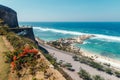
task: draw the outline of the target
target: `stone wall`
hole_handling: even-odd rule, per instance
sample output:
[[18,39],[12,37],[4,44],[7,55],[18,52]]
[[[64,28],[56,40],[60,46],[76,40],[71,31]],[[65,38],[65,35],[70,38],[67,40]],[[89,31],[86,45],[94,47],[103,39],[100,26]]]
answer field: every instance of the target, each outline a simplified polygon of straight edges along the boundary
[[12,9],[2,5],[0,5],[0,19],[4,21],[3,24],[6,24],[11,28],[19,27],[18,26],[17,13],[13,10]]
[[35,37],[33,32],[33,28],[31,27],[32,28],[25,27],[27,28],[10,28],[10,30],[21,36],[23,36],[32,40],[35,41]]

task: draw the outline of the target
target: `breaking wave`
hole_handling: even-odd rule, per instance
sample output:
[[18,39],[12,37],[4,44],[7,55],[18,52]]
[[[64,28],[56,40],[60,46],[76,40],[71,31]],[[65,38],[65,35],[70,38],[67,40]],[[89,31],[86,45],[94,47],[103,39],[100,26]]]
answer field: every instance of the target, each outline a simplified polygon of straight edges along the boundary
[[58,33],[64,34],[77,35],[94,35],[96,36],[91,39],[99,39],[107,41],[111,42],[109,41],[113,42],[113,41],[117,42],[115,41],[120,42],[120,37],[116,36],[111,36],[99,34],[95,34],[85,33],[73,31],[63,30],[56,29],[50,28],[34,27],[33,28],[33,29],[37,30],[35,29],[43,31],[48,31]]

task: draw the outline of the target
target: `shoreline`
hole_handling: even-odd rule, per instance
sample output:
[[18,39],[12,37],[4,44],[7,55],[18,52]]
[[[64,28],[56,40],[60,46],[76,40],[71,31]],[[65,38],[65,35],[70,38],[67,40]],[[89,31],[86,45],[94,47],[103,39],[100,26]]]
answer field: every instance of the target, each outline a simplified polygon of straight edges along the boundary
[[[119,71],[120,71],[120,61],[114,59],[104,56],[98,54],[94,52],[88,52],[88,51],[84,49],[80,49],[82,53],[82,55],[90,58],[99,63],[106,64],[104,63],[109,64],[110,64],[110,67]],[[45,44],[47,42],[36,37],[36,39],[37,39],[43,44]],[[73,46],[76,48],[79,48],[74,45]],[[49,44],[49,46],[50,46],[50,45]],[[63,51],[63,50],[62,49],[62,51]]]
[[[57,49],[52,46],[48,45],[44,43],[44,44],[40,42],[42,41],[40,41],[37,39],[36,39],[39,43],[39,45],[46,49],[47,51],[48,49],[49,54],[50,54],[56,58],[57,58],[57,61],[63,60],[65,63],[67,62],[72,64],[72,68],[75,69],[75,72],[72,72],[66,69],[65,68],[65,72],[71,76],[74,80],[81,80],[79,76],[78,74],[77,76],[77,74],[80,69],[81,68],[85,70],[89,73],[92,75],[90,76],[99,75],[104,78],[106,79],[104,80],[119,80],[119,78],[114,75],[111,75],[105,72],[97,70],[97,69],[90,66],[86,64],[78,62],[79,61],[74,61],[74,58],[73,60],[72,56],[76,55],[70,52],[68,52],[61,50]],[[87,56],[88,54],[88,53],[84,51],[84,54],[85,52]]]
[[81,48],[82,54],[82,55],[90,58],[94,59],[94,61],[99,62],[104,64],[105,63],[110,64],[110,68],[111,67],[120,71],[120,61],[107,57],[97,54],[90,52],[86,51],[88,50],[82,49]]

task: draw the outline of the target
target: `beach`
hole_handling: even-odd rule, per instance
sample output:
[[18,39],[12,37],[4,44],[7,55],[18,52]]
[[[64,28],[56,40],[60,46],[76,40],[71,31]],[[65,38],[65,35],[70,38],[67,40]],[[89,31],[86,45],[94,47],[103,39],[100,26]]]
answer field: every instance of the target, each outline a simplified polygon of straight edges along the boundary
[[89,57],[90,58],[94,59],[94,61],[100,62],[104,64],[105,63],[110,64],[111,67],[115,69],[120,71],[120,61],[116,60],[103,56],[93,53],[87,51],[82,49],[81,52],[82,50],[82,55],[85,56]]
[[[57,49],[50,46],[46,44],[43,44],[39,43],[39,45],[46,49],[47,51],[48,49],[49,54],[50,54],[57,58],[58,62],[60,60],[66,61],[64,62],[68,62],[72,64],[74,69],[75,69],[75,72],[72,72],[66,69],[64,71],[70,75],[73,79],[74,80],[82,80],[82,79],[78,77],[80,76],[76,73],[78,73],[81,67],[82,68],[84,69],[92,75],[94,76],[95,75],[99,75],[103,77],[107,80],[119,80],[119,78],[115,77],[117,76],[107,74],[107,73],[100,71],[99,71],[94,68],[87,65],[86,64],[74,61],[72,57],[74,54],[74,53],[67,52],[60,50]],[[103,62],[108,59],[104,59],[103,57],[98,56],[98,60],[96,57],[95,61],[99,61]],[[92,54],[84,51],[84,55],[90,57],[95,55]],[[117,68],[119,67],[115,66],[113,66]],[[110,63],[113,63],[111,60]],[[39,42],[37,38],[36,40]]]

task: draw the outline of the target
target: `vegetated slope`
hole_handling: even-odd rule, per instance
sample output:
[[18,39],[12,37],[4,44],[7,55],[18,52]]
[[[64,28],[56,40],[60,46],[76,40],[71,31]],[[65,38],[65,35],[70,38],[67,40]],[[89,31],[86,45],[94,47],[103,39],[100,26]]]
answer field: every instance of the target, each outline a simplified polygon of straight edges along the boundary
[[[9,29],[7,33],[6,32],[3,28],[2,34],[0,34],[6,37],[6,38],[11,44],[14,48],[14,51],[12,51],[5,53],[6,61],[10,67],[10,74],[9,74],[10,76],[8,80],[66,80],[58,71],[54,69],[54,68],[50,63],[37,48],[36,44],[31,40],[27,38],[23,37],[21,37],[12,32],[9,32]],[[4,80],[3,78],[2,80]]]
[[5,58],[4,55],[5,57],[4,52],[5,52],[9,51],[8,50],[4,43],[2,36],[0,36],[0,80],[8,80],[8,74],[10,70],[10,68],[9,64],[5,63]]

